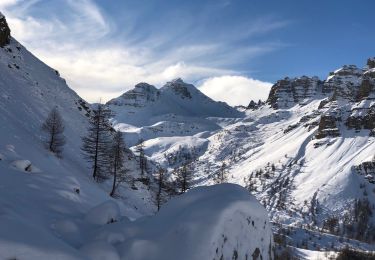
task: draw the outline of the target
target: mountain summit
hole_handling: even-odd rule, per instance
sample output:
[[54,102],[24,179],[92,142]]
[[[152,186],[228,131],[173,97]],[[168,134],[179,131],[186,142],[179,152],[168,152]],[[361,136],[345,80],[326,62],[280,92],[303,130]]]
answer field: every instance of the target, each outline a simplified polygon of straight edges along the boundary
[[136,139],[147,139],[158,136],[167,136],[180,135],[184,136],[202,132],[215,130],[221,128],[218,123],[214,118],[240,118],[245,115],[225,103],[215,101],[205,95],[192,84],[185,83],[182,79],[178,78],[167,83],[159,89],[146,83],[139,83],[132,89],[126,92],[117,98],[110,100],[107,104],[115,113],[114,121],[116,126],[122,129],[133,129],[128,140],[132,145]]

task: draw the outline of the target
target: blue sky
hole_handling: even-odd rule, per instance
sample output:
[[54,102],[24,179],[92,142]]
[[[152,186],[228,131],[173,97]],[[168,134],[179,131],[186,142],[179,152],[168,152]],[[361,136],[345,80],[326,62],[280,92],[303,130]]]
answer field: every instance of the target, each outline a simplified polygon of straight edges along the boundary
[[90,101],[96,101],[100,98],[107,100],[120,94],[138,82],[145,81],[160,86],[167,81],[177,77],[196,84],[203,92],[218,100],[224,100],[231,104],[246,104],[250,99],[266,98],[271,83],[286,76],[316,75],[324,79],[329,72],[345,64],[364,65],[367,58],[375,55],[375,37],[373,26],[373,13],[375,2],[371,0],[353,1],[338,1],[276,0],[272,1],[248,0],[184,0],[133,0],[127,1],[101,0],[0,0],[0,10],[6,15],[14,36],[30,50],[52,67],[57,68],[73,89]]

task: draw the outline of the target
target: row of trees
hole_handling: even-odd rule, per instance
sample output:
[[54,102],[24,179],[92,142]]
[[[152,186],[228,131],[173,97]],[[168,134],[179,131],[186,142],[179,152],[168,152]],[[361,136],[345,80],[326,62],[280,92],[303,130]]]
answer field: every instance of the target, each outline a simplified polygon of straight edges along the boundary
[[115,195],[116,189],[119,183],[125,180],[125,176],[127,171],[125,167],[125,153],[126,147],[123,138],[122,133],[113,129],[109,120],[114,115],[111,111],[103,105],[99,104],[96,109],[93,110],[89,122],[89,124],[86,135],[82,139],[82,150],[86,159],[90,162],[92,170],[92,176],[96,181],[100,181],[108,177],[108,175],[113,175],[113,180],[112,189],[110,193],[111,197]]
[[[109,195],[114,196],[118,183],[122,182],[125,179],[126,169],[124,164],[126,147],[121,132],[113,130],[109,120],[113,113],[103,105],[99,104],[96,109],[93,110],[89,120],[89,124],[86,135],[82,139],[82,150],[86,159],[90,162],[92,170],[92,175],[95,180],[99,181],[111,175],[113,176],[113,180],[112,189]],[[46,133],[45,142],[47,149],[59,157],[62,157],[63,146],[65,145],[66,141],[64,134],[65,127],[64,126],[63,120],[57,108],[53,108],[42,125],[42,130]],[[145,168],[141,166],[142,174]],[[144,153],[142,153],[142,158],[144,157]],[[145,163],[142,159],[142,165]]]
[[[94,180],[99,181],[103,180],[112,175],[113,181],[110,196],[114,196],[119,183],[125,181],[127,171],[125,166],[126,148],[123,138],[122,133],[114,130],[109,120],[113,115],[111,111],[103,105],[99,104],[92,112],[90,117],[86,135],[82,139],[82,150],[85,158],[90,164]],[[186,157],[182,165],[175,168],[171,174],[176,177],[170,182],[166,175],[167,171],[159,166],[156,170],[155,180],[157,185],[156,192],[156,201],[158,210],[165,199],[163,194],[167,193],[172,194],[180,194],[184,193],[191,188],[193,179],[193,174],[195,166],[195,160],[190,157]],[[64,129],[64,124],[61,116],[57,108],[52,109],[41,128],[48,134],[45,142],[48,149],[60,157],[62,156],[63,147],[65,143]],[[139,155],[139,166],[141,173],[141,180],[143,180],[147,171],[147,160],[145,156],[143,140],[140,140],[136,147],[136,151]],[[215,183],[223,183],[228,181],[227,170],[227,165],[223,162],[219,169],[215,172],[214,177]]]

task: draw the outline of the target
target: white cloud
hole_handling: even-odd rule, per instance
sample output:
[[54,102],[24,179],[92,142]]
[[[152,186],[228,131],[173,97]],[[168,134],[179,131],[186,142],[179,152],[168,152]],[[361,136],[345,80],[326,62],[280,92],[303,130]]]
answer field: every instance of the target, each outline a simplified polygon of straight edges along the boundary
[[[207,84],[222,75],[235,75],[239,72],[224,68],[255,56],[275,50],[281,46],[262,44],[239,49],[228,48],[228,41],[236,37],[245,37],[239,33],[226,35],[225,39],[215,42],[195,42],[174,44],[174,31],[160,32],[147,38],[137,41],[137,37],[121,28],[121,32],[126,34],[126,41],[120,41],[113,35],[118,33],[115,25],[92,0],[69,0],[59,1],[61,12],[50,12],[45,15],[33,16],[32,10],[41,0],[0,0],[0,5],[3,9],[11,28],[12,35],[44,62],[58,70],[72,88],[89,101],[95,102],[101,97],[104,101],[117,96],[129,89],[139,82],[146,82],[159,86],[174,78],[180,77],[189,82],[207,79]],[[253,26],[243,30],[247,36],[280,28],[284,23],[267,18],[265,24],[260,20],[255,22]],[[215,98],[215,92],[209,91],[208,94]],[[133,27],[130,20],[126,27]],[[155,50],[156,46],[162,50]]]
[[0,8],[5,8],[9,6],[15,5],[18,1],[19,0],[1,0],[0,3]]
[[242,76],[238,76],[224,75],[226,76],[213,77],[203,81],[198,87],[203,93],[218,101],[223,101],[233,106],[238,105],[247,105],[252,100],[265,100],[268,96],[272,83],[264,82],[250,78]]

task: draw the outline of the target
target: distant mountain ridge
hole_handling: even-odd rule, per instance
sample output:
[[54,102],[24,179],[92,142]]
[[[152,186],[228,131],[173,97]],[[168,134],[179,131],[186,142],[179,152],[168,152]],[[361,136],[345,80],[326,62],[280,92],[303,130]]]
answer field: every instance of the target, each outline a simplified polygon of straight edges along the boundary
[[223,102],[217,102],[206,96],[193,85],[184,82],[181,78],[178,78],[166,83],[162,88],[158,89],[152,85],[145,83],[139,83],[132,89],[126,92],[119,97],[108,101],[107,104],[111,106],[124,106],[124,110],[133,107],[136,114],[137,108],[142,111],[142,108],[151,107],[153,108],[152,115],[161,114],[171,114],[191,116],[204,117],[210,116],[213,117],[241,117],[242,114],[235,109]]

